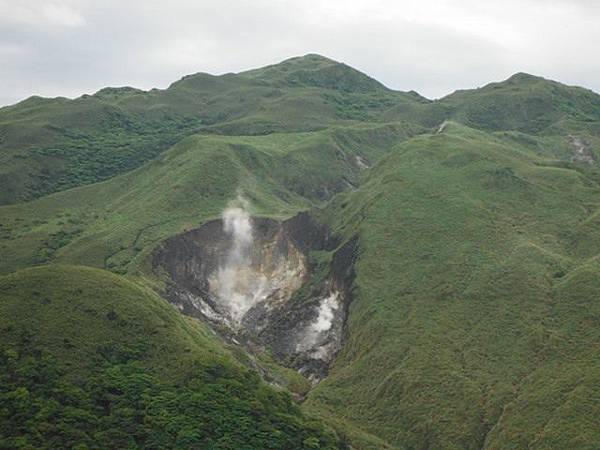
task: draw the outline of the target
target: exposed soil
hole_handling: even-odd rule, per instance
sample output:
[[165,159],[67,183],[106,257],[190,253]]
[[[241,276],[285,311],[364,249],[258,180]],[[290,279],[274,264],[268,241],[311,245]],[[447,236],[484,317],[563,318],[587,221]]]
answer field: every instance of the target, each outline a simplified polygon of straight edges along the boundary
[[[354,265],[357,249],[357,238],[342,243],[330,233],[329,229],[305,212],[281,223],[267,218],[252,218],[253,241],[248,253],[248,266],[235,273],[237,285],[254,290],[252,294],[235,301],[223,296],[217,281],[232,245],[231,236],[224,231],[222,220],[215,220],[168,240],[155,252],[153,262],[155,272],[165,271],[168,282],[165,297],[185,314],[205,320],[224,337],[244,345],[253,351],[267,349],[282,363],[298,370],[316,383],[327,375],[328,368],[341,346],[354,275]],[[309,256],[312,251],[332,252],[331,261],[317,271]]]
[[571,161],[577,161],[584,162],[588,164],[594,164],[596,159],[595,155],[586,143],[579,137],[570,135],[569,137],[571,145],[573,146],[574,152]]

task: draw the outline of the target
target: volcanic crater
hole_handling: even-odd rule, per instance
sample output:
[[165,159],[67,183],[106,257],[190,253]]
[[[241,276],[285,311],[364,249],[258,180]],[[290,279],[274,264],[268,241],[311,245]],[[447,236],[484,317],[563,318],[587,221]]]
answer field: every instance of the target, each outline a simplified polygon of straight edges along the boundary
[[156,272],[166,274],[167,284],[165,297],[183,313],[205,321],[222,336],[253,350],[268,350],[280,363],[296,369],[315,384],[326,376],[330,365],[341,347],[354,278],[354,264],[357,252],[357,237],[343,242],[308,213],[301,213],[284,222],[262,217],[250,217],[244,208],[236,207],[225,211],[222,219],[210,221],[199,227],[168,239],[154,254],[153,265]]

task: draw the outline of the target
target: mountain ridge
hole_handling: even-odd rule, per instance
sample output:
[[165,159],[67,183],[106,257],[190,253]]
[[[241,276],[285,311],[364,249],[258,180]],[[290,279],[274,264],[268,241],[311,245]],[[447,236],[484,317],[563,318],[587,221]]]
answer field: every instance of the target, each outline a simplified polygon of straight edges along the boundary
[[[220,74],[214,74],[206,72],[197,72],[186,75],[178,80],[173,82],[165,89],[156,88],[156,87],[146,90],[127,85],[119,86],[109,86],[102,88],[91,94],[87,93],[71,98],[63,96],[51,97],[46,97],[38,95],[33,95],[16,103],[9,105],[3,105],[0,109],[13,107],[31,99],[43,99],[47,100],[60,99],[75,100],[82,97],[89,96],[93,96],[105,90],[116,91],[130,91],[140,93],[147,93],[155,91],[163,91],[168,89],[179,82],[197,76],[205,76],[213,78],[226,78],[235,75],[249,75],[253,73],[259,73],[271,68],[276,68],[294,61],[309,62],[321,61],[329,65],[340,65],[366,76],[372,80],[374,79],[357,70],[346,64],[316,53],[308,53],[303,55],[286,58],[278,63],[268,64],[257,69],[250,69],[237,72],[228,72]],[[546,81],[560,84],[567,87],[584,89],[598,95],[594,90],[583,86],[567,84],[546,78],[542,76],[519,71],[511,75],[504,80],[488,83],[494,84],[512,81],[520,81],[531,80]],[[415,91],[404,91],[392,89],[382,85],[387,91],[402,92],[413,92],[420,97],[432,101],[439,101],[457,92],[475,90],[484,88],[486,85],[476,88],[470,88],[458,89],[439,98],[434,100],[423,96]],[[314,70],[319,65],[316,65],[308,70]]]
[[[310,55],[245,74],[191,75],[167,89],[141,92],[132,88],[107,88],[85,98],[57,100],[33,99],[18,108],[0,110],[0,403],[4,404],[0,446],[111,447],[259,449],[272,448],[510,450],[596,449],[600,444],[600,302],[600,95],[521,73],[506,80],[434,100],[382,88],[336,61]],[[249,242],[269,261],[284,264],[295,254],[306,277],[290,298],[290,313],[269,322],[271,332],[259,345],[210,316],[228,296],[219,297],[229,256],[214,251],[230,233],[235,244],[236,222],[241,231],[257,227]],[[329,331],[336,316],[336,346],[316,380],[292,369],[305,367],[298,349],[315,349],[316,340],[276,341],[293,330]],[[288,242],[253,237],[277,235],[278,225],[301,213]],[[177,242],[169,256],[172,278],[152,262],[167,242]],[[270,309],[253,309],[252,323],[257,334]],[[302,243],[321,239],[325,229],[329,245],[311,247]],[[197,319],[182,315],[194,305]],[[184,303],[172,308],[173,292]],[[196,252],[192,244],[208,247]]]
[[[337,61],[313,53],[254,70],[218,76],[202,73],[186,76],[165,89],[144,91],[129,87],[108,88],[74,99],[32,97],[18,104],[0,110],[0,158],[4,167],[0,174],[0,204],[30,199],[53,192],[104,179],[139,166],[185,136],[196,133],[231,135],[258,135],[276,132],[313,131],[332,125],[365,121],[408,121],[432,129],[451,119],[474,127],[497,131],[514,130],[540,134],[558,127],[558,134],[571,130],[599,136],[595,124],[600,96],[588,90],[572,87],[519,72],[506,80],[475,89],[458,91],[438,100],[428,100],[415,93],[389,90],[371,78]],[[325,73],[314,78],[314,73],[332,68],[337,73]],[[358,91],[347,90],[355,80]],[[327,82],[321,86],[319,80],[321,75]],[[329,89],[341,83],[341,90]],[[310,74],[295,77],[297,73]]]

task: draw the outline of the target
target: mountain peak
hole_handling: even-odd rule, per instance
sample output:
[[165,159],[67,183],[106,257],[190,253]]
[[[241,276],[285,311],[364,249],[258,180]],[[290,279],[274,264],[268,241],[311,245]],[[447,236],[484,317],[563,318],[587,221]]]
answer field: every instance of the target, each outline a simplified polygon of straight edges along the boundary
[[506,82],[513,83],[527,83],[540,81],[544,80],[543,78],[536,76],[523,72],[518,72],[510,76],[506,81]]
[[318,87],[351,92],[362,92],[388,90],[385,86],[363,73],[345,64],[318,54],[310,53],[305,55],[290,58],[276,64],[240,73],[239,75],[275,85],[293,87]]
[[92,95],[99,98],[104,98],[117,97],[126,95],[137,94],[142,94],[146,92],[143,90],[129,86],[123,86],[119,87],[106,87],[99,90]]
[[341,63],[330,58],[314,53],[309,53],[307,54],[288,58],[278,63],[268,65],[260,68],[242,72],[242,74],[249,74],[275,68],[279,70],[296,70],[301,69],[314,70],[329,66],[339,65]]
[[316,53],[307,53],[307,54],[299,56],[288,58],[282,62],[291,61],[298,61],[310,63],[321,63],[338,64],[340,63],[332,59]]

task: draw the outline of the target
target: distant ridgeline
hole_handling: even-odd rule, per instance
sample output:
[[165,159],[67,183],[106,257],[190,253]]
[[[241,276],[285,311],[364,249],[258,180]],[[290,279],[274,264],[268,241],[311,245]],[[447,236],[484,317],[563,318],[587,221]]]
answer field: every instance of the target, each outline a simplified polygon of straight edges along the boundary
[[[186,76],[166,89],[107,88],[75,99],[34,97],[0,110],[0,448],[415,449],[600,449],[600,96],[594,92],[521,73],[503,81],[431,101],[413,92],[397,92],[349,66],[315,54],[238,74]],[[219,255],[230,255],[227,232],[217,225],[218,242],[205,233],[239,195],[257,232],[247,241],[253,264],[234,264],[235,281],[219,271]],[[232,328],[211,319],[220,299],[227,296],[228,287],[254,304]],[[272,306],[265,308],[262,285],[239,280],[250,268],[265,275]],[[184,313],[197,312],[192,319],[166,302],[175,297]],[[244,322],[253,324],[252,334],[244,334]],[[237,292],[248,284],[252,295]]]

